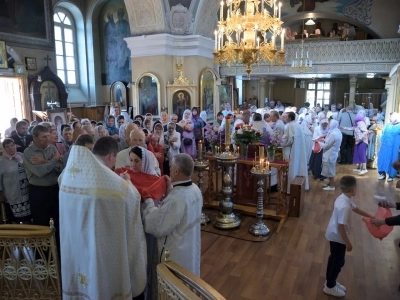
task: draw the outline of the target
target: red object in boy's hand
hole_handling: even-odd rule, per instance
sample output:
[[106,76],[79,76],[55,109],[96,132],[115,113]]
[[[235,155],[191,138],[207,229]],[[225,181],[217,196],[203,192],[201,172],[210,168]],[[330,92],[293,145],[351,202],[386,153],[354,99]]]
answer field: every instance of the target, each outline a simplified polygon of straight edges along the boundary
[[[381,240],[387,236],[393,229],[393,226],[383,225],[378,227],[370,222],[372,218],[364,217],[362,219],[365,223],[368,229],[372,236]],[[392,216],[391,209],[387,208],[378,207],[375,216],[375,218],[384,219]]]

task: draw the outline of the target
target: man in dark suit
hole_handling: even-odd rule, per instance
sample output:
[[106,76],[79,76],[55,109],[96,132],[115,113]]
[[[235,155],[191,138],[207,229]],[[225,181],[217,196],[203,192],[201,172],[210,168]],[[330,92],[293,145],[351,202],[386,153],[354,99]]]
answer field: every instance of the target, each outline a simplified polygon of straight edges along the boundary
[[[172,122],[176,124],[176,132],[180,133],[182,137],[183,129],[182,127],[178,125],[178,115],[174,114],[171,114],[170,117],[170,122]],[[164,132],[168,131],[167,130],[167,128],[168,124],[167,124],[165,125],[164,126]]]
[[16,145],[17,149],[17,151],[23,153],[33,140],[33,139],[32,135],[28,135],[28,123],[24,121],[20,121],[16,123],[16,134],[12,135],[11,137],[14,141]]

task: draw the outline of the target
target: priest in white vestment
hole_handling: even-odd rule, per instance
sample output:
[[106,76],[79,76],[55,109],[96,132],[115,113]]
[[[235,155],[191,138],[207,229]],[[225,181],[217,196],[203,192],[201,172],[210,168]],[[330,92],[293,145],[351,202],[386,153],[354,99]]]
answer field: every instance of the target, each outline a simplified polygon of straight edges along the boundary
[[62,283],[63,299],[89,299],[93,300],[130,299],[143,293],[147,282],[146,273],[146,244],[140,212],[140,196],[135,187],[116,174],[110,169],[115,163],[115,159],[118,149],[118,143],[110,137],[101,137],[94,146],[93,150],[94,156],[86,147],[78,146],[73,146],[65,169],[59,178],[60,190],[60,226]]
[[200,257],[201,237],[200,226],[201,211],[203,200],[202,195],[198,186],[192,183],[191,178],[194,166],[192,158],[188,154],[181,153],[174,156],[171,163],[171,181],[172,185],[167,196],[163,201],[161,207],[156,207],[152,199],[146,199],[143,204],[143,218],[145,231],[151,234],[157,238],[157,252],[160,263],[163,258],[165,249],[169,250],[171,260],[198,276],[200,275]]
[[300,126],[296,120],[296,116],[294,112],[288,112],[287,115],[288,121],[283,138],[283,152],[285,159],[291,161],[289,162],[288,179],[288,185],[287,192],[290,193],[290,184],[296,176],[305,176],[305,189],[309,190],[308,170],[307,166],[308,162],[308,155],[307,151],[303,132]]

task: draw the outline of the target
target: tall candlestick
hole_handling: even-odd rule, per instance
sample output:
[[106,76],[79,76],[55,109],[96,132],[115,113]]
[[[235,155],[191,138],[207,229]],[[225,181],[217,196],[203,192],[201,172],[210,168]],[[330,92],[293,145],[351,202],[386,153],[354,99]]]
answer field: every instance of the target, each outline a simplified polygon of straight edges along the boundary
[[202,140],[199,140],[198,145],[198,156],[199,160],[202,160],[203,148],[203,144]]
[[259,153],[260,159],[264,159],[264,146],[259,146]]
[[218,36],[217,38],[218,34],[218,33],[215,29],[214,33],[215,39],[215,48],[214,46],[216,52],[218,50],[217,46],[218,48],[217,43]]
[[231,127],[230,118],[231,117],[227,116],[225,118],[225,147],[228,148],[230,144]]
[[220,22],[224,21],[223,20],[223,7],[224,3],[222,0],[220,4],[221,5],[220,8]]

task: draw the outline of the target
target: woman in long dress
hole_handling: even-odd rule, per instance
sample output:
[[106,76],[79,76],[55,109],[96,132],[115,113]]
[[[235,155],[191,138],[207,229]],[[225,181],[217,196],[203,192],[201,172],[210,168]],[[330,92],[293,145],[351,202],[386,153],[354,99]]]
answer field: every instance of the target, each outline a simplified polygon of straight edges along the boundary
[[28,178],[22,163],[22,153],[17,152],[16,145],[13,139],[7,138],[2,143],[4,151],[2,156],[0,156],[0,199],[5,200],[6,214],[8,216],[8,220],[16,223],[30,221],[31,215],[29,197],[29,185]]
[[329,123],[328,119],[322,119],[317,127],[314,128],[314,132],[313,137],[314,142],[312,148],[309,164],[310,169],[315,180],[321,180],[325,178],[321,175],[322,167],[322,163],[323,151],[320,143],[324,142],[324,139],[328,132],[328,123]]
[[186,153],[195,159],[196,157],[196,149],[194,131],[194,125],[192,121],[191,111],[188,109],[186,109],[183,114],[182,120],[178,123],[182,128],[183,129],[182,138],[181,149],[181,153]]
[[164,174],[169,176],[170,172],[170,161],[171,163],[173,157],[180,152],[181,146],[181,137],[180,133],[176,131],[176,124],[173,122],[169,122],[167,128],[167,132],[164,133]]

